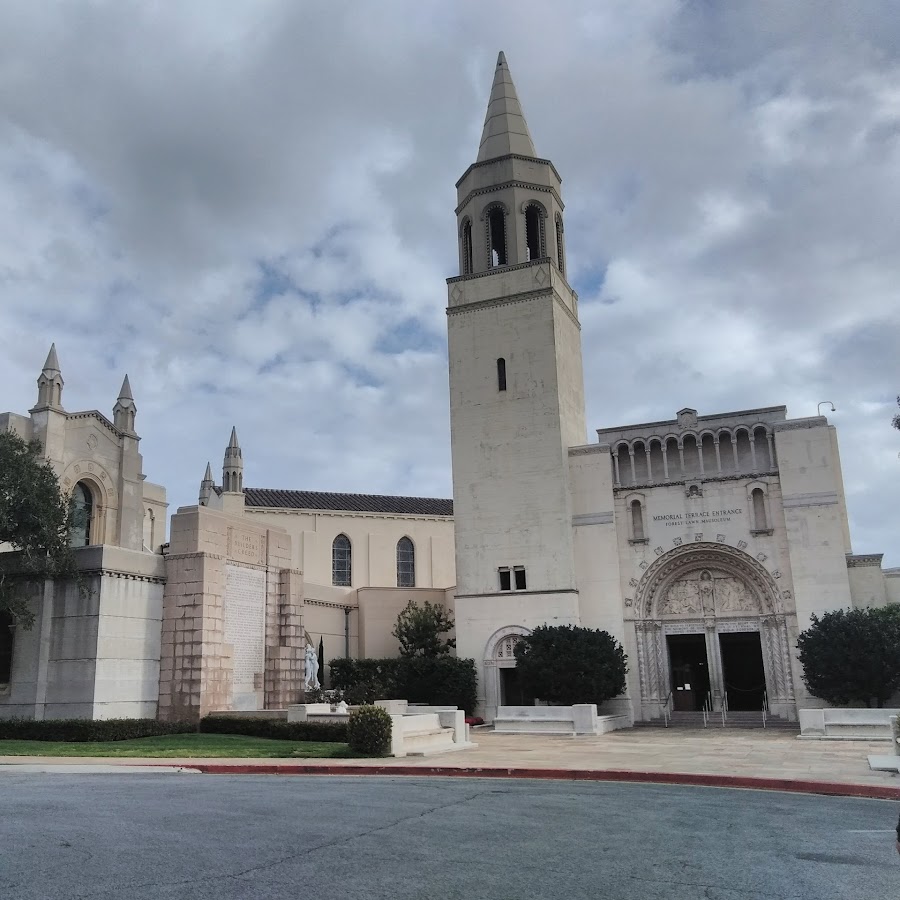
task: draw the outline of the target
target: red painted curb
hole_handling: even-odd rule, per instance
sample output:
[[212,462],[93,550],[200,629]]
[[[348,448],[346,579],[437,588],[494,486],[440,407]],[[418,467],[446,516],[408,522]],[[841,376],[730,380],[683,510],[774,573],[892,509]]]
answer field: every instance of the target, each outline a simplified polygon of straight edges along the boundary
[[615,770],[580,770],[525,768],[465,768],[417,766],[291,765],[232,765],[202,763],[188,766],[207,774],[234,774],[360,776],[418,776],[506,778],[675,784],[699,786],[752,789],[891,800],[900,800],[900,787],[822,782],[808,780],[701,774]]

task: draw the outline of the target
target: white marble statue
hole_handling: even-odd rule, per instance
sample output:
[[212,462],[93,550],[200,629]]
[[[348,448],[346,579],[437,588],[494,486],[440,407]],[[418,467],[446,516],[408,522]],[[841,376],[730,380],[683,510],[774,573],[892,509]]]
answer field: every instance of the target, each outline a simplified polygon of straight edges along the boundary
[[305,690],[315,690],[320,688],[320,684],[318,678],[318,672],[319,666],[317,654],[315,650],[311,645],[307,645],[305,653]]

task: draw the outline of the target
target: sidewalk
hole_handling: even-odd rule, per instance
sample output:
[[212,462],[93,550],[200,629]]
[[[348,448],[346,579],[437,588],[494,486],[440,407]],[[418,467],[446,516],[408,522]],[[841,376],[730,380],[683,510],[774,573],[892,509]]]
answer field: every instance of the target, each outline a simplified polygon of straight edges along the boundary
[[856,786],[855,794],[900,799],[900,776],[868,769],[867,754],[888,752],[885,742],[863,741],[831,742],[799,741],[793,733],[718,729],[699,730],[643,728],[639,730],[621,730],[598,737],[569,737],[526,735],[499,735],[487,730],[473,730],[472,739],[480,745],[474,749],[428,757],[408,757],[400,759],[176,759],[37,757],[0,757],[0,771],[11,773],[21,766],[40,767],[43,771],[64,765],[69,772],[83,766],[184,768],[212,773],[359,774],[484,775],[658,781],[809,790],[813,782],[833,793],[851,793],[839,786]]

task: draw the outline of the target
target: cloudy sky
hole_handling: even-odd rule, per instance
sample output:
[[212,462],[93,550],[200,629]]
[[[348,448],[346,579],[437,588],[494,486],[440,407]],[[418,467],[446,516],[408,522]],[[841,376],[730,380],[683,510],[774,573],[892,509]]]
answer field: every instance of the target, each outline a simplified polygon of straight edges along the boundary
[[206,461],[218,472],[232,424],[239,428],[249,486],[450,496],[444,278],[456,274],[455,181],[475,158],[497,52],[505,49],[538,153],[552,159],[564,178],[570,275],[580,298],[590,428],[671,417],[683,405],[705,413],[786,403],[790,416],[814,416],[818,401],[834,401],[856,552],[886,552],[885,564],[900,565],[900,434],[889,427],[900,386],[900,22],[895,2],[817,0],[557,2],[214,0],[175,2],[0,0],[0,408],[27,412],[50,341],[57,342],[68,410],[97,408],[110,415],[124,372],[131,376],[148,479],[166,484],[172,507],[194,503]]

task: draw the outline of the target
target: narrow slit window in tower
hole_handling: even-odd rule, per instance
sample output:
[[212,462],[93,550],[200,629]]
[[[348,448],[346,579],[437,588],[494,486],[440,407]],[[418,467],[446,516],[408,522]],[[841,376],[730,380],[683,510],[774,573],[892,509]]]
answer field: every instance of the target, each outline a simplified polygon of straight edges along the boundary
[[561,274],[565,275],[564,247],[563,242],[563,235],[564,231],[562,218],[558,213],[555,218],[556,232],[557,258],[558,268]]
[[498,570],[499,575],[500,591],[511,591],[511,573],[509,568],[505,567],[500,567]]
[[500,391],[507,391],[506,362],[504,358],[497,358],[497,367],[498,389]]
[[461,239],[462,261],[462,275],[468,275],[473,273],[473,257],[472,228],[470,219],[466,219],[463,225]]
[[527,585],[526,582],[526,572],[524,567],[514,567],[515,587],[516,590],[526,590]]
[[491,267],[506,266],[507,262],[505,215],[503,208],[498,206],[492,209],[488,216],[488,233],[490,262]]

